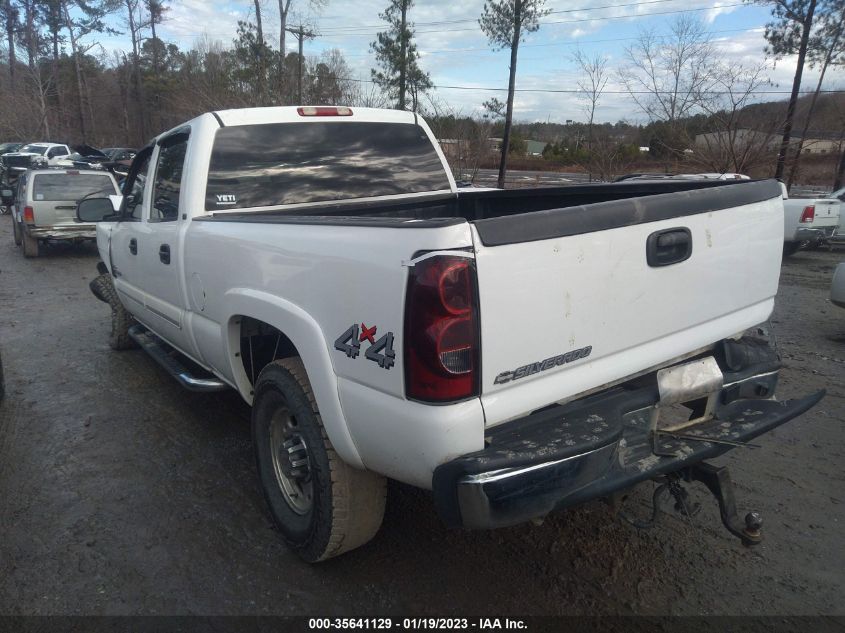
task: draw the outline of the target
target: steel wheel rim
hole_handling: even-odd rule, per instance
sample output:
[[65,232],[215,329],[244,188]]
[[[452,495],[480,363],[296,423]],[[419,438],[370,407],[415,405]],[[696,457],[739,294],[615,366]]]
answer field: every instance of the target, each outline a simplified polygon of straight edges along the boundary
[[[269,437],[272,462],[278,486],[291,510],[299,515],[304,515],[311,511],[313,504],[313,484],[310,472],[310,456],[307,445],[298,430],[296,420],[287,407],[283,406],[274,412],[270,425]],[[305,460],[304,468],[300,463]]]

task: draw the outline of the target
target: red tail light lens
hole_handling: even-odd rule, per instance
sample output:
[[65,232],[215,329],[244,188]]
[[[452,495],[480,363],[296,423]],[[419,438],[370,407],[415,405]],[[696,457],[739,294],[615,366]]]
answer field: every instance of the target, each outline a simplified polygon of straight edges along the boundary
[[804,208],[801,217],[800,222],[805,223],[814,221],[815,208],[814,205],[809,205]]
[[23,221],[29,223],[34,223],[34,209],[30,206],[25,206],[23,212]]
[[478,324],[475,269],[473,260],[455,256],[436,256],[416,263],[410,270],[406,302],[404,346],[406,394],[410,398],[430,402],[447,402],[461,400],[478,394],[479,363]]

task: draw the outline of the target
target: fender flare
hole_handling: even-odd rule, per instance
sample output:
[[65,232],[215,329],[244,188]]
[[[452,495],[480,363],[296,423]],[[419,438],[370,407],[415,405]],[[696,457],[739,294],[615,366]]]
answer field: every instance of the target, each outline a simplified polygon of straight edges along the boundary
[[248,317],[262,321],[274,327],[287,336],[297,349],[304,365],[319,408],[325,430],[334,448],[342,459],[351,466],[361,469],[365,467],[350,432],[343,413],[338,391],[337,379],[326,345],[326,339],[318,323],[308,313],[298,306],[277,296],[258,290],[246,288],[235,288],[227,291],[224,296],[226,311],[224,345],[233,378],[238,390],[247,403],[252,405],[252,385],[238,354],[240,350],[240,317]]

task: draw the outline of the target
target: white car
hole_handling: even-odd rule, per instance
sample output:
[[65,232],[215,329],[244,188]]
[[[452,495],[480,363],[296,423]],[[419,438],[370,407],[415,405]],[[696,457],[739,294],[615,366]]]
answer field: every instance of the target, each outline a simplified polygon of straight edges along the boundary
[[[120,350],[136,342],[186,388],[203,391],[235,388],[252,408],[252,433],[263,494],[285,540],[307,561],[323,560],[360,546],[373,537],[383,520],[387,477],[430,490],[439,514],[450,527],[489,528],[517,524],[657,478],[677,493],[683,481],[702,481],[719,496],[724,523],[732,533],[751,545],[761,540],[757,516],[738,519],[726,470],[704,463],[805,412],[823,397],[823,391],[791,401],[774,400],[780,359],[768,342],[767,325],[778,287],[783,236],[781,186],[772,181],[678,180],[490,191],[457,188],[431,130],[415,112],[343,107],[280,107],[208,112],[160,136],[135,157],[121,196],[86,199],[77,208],[79,221],[96,221],[101,273],[91,289],[112,308],[111,346]],[[676,417],[670,405],[683,404],[685,413]]]

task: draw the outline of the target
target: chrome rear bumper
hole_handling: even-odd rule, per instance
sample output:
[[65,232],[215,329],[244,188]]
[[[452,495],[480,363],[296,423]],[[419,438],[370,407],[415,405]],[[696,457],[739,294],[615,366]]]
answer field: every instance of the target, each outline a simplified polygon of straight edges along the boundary
[[451,526],[482,529],[513,525],[546,515],[553,511],[610,495],[641,482],[682,469],[724,453],[806,412],[824,396],[824,390],[797,400],[779,402],[771,398],[777,382],[777,361],[765,360],[757,347],[744,352],[748,364],[737,371],[724,371],[724,383],[717,392],[713,418],[674,434],[653,433],[653,411],[661,399],[656,384],[633,388],[619,387],[568,405],[550,408],[492,430],[487,448],[439,466],[433,476],[434,502],[444,522]]

